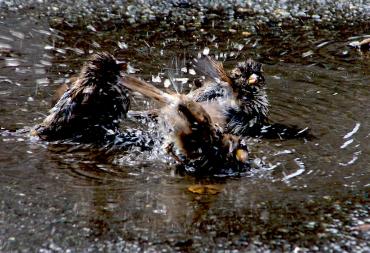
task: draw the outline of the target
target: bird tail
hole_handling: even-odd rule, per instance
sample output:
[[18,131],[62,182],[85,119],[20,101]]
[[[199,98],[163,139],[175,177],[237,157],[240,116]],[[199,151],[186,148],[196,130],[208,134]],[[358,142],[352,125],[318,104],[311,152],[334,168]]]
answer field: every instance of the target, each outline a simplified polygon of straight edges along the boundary
[[168,93],[162,91],[156,87],[144,81],[132,76],[123,76],[121,80],[122,85],[126,87],[131,90],[136,91],[163,104],[169,104],[175,101],[176,96],[174,96]]
[[164,92],[150,84],[135,77],[131,76],[123,76],[122,79],[122,84],[131,90],[136,91],[142,94],[159,102],[163,105],[175,105],[177,108],[176,113],[181,112],[181,113],[191,125],[198,125],[209,129],[213,131],[212,121],[209,115],[205,110],[200,103],[193,101],[185,96],[183,96],[176,94],[171,94]]

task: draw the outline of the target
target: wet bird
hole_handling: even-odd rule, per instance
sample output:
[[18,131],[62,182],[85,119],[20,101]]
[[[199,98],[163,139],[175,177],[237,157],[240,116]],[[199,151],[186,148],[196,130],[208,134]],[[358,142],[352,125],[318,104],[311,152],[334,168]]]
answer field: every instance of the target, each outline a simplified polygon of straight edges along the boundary
[[105,141],[119,132],[119,125],[120,121],[126,114],[129,108],[130,102],[127,89],[120,84],[121,72],[126,69],[127,64],[116,60],[110,53],[102,52],[93,55],[83,66],[79,75],[72,85],[65,92],[41,124],[37,125],[32,131],[32,134],[40,137],[41,139],[49,141],[64,140],[69,140],[83,143],[88,142],[96,143]]
[[248,152],[245,140],[237,136],[223,133],[222,129],[216,125],[201,103],[196,102],[185,95],[179,94],[171,94],[162,91],[150,84],[131,76],[124,76],[122,79],[122,84],[132,90],[140,93],[155,100],[160,103],[159,120],[163,136],[166,138],[165,143],[166,151],[176,159],[181,164],[185,165],[188,169],[198,173],[206,173],[215,172],[227,167],[236,169],[247,166]]
[[262,71],[261,64],[249,59],[246,61],[238,63],[228,76],[222,64],[216,61],[207,55],[197,61],[197,68],[206,78],[201,87],[190,92],[187,96],[195,101],[202,103],[210,110],[210,114],[220,126],[223,126],[226,132],[238,135],[253,135],[255,130],[261,128],[261,125],[266,121],[268,114],[268,100],[265,88],[265,80]]
[[290,126],[278,123],[271,123],[268,118],[269,110],[269,103],[266,91],[266,84],[262,69],[262,65],[251,59],[238,63],[236,67],[231,70],[230,74],[226,73],[221,63],[208,56],[204,56],[198,60],[196,64],[198,71],[206,77],[205,81],[201,83],[200,87],[190,92],[187,96],[193,100],[202,104],[207,110],[214,122],[223,127],[225,132],[237,135],[248,136],[258,136],[270,138],[292,138],[304,136],[307,132],[306,129],[302,130],[295,126]]

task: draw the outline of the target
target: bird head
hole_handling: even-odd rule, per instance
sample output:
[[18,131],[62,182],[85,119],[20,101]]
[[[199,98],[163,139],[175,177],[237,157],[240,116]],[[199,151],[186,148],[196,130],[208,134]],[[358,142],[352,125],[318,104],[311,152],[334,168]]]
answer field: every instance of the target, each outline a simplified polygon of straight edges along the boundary
[[229,134],[223,134],[222,141],[224,149],[228,154],[228,156],[231,161],[238,162],[245,164],[248,162],[249,155],[247,146],[246,141],[245,139],[235,135]]
[[106,52],[101,52],[93,55],[87,62],[84,66],[82,70],[80,75],[83,79],[87,79],[92,80],[96,83],[102,84],[107,83],[111,83],[117,81],[117,78],[121,76],[121,71],[127,70],[127,63],[124,61],[120,61],[116,60],[114,56]]
[[261,64],[256,62],[251,59],[246,60],[248,61],[239,62],[236,67],[232,70],[230,76],[236,88],[244,90],[249,90],[259,88],[261,88],[265,86],[265,79],[262,73],[263,73],[262,66]]

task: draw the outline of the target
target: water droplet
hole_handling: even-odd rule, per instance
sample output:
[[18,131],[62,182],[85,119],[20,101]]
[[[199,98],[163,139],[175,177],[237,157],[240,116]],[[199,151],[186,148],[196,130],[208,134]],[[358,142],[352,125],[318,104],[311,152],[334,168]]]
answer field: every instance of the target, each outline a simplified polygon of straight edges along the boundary
[[189,79],[187,78],[175,78],[175,81],[181,82],[183,84],[187,83]]
[[132,65],[131,67],[130,63],[128,63],[127,68],[127,73],[132,74],[137,72],[138,70],[139,69],[135,69]]
[[207,47],[204,48],[202,53],[204,54],[202,55],[208,55],[210,51],[211,50]]
[[166,79],[164,82],[164,87],[166,88],[170,87],[171,83],[169,79]]
[[101,47],[99,43],[95,41],[93,41],[92,44],[92,46],[96,48],[100,48]]
[[155,76],[152,75],[152,82],[155,83],[160,83],[161,81],[161,77],[159,75]]
[[34,30],[36,31],[40,33],[41,34],[43,34],[49,36],[52,34],[50,32],[45,30],[40,29],[38,30]]
[[13,39],[7,36],[1,35],[0,34],[0,39],[1,39],[9,41],[13,41]]
[[343,149],[347,147],[349,145],[355,140],[351,139],[347,141],[342,144],[340,148]]
[[302,57],[305,58],[314,54],[315,53],[311,50],[308,51],[303,53],[302,52]]
[[44,68],[38,68],[34,70],[35,74],[42,75],[44,75],[46,72]]
[[241,51],[244,47],[244,45],[237,43],[238,44],[234,45],[234,48],[238,50],[239,51]]
[[192,75],[196,75],[196,73],[194,69],[189,69],[189,74]]
[[11,50],[12,48],[12,46],[8,44],[4,43],[1,43],[0,41],[0,50]]
[[96,32],[96,28],[94,26],[90,25],[89,24],[86,28],[94,32]]
[[15,37],[19,39],[23,39],[22,40],[26,37],[25,36],[22,32],[13,31],[15,30],[10,30],[10,33]]
[[117,43],[119,48],[122,49],[127,49],[128,47],[127,43],[123,42],[119,42]]
[[66,52],[66,50],[59,48],[54,49],[59,53],[61,54],[65,54]]
[[47,78],[39,78],[41,79],[37,79],[36,82],[38,85],[45,85],[45,86],[49,84],[49,79]]
[[318,48],[320,48],[332,42],[330,41],[325,41],[321,43],[316,46]]
[[52,50],[55,48],[53,46],[49,45],[45,45],[44,48],[46,50]]
[[6,58],[5,61],[5,65],[9,67],[15,67],[20,65],[20,63],[18,59],[12,58]]
[[52,66],[52,63],[48,61],[42,60],[40,60],[40,63],[43,65],[48,66]]

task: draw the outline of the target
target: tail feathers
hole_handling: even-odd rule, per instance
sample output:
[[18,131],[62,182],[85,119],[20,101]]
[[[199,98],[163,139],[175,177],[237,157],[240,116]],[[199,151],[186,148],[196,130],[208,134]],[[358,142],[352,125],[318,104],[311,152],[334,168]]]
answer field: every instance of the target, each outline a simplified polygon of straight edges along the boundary
[[154,86],[144,81],[132,76],[126,76],[122,77],[122,85],[123,85],[131,90],[136,91],[163,104],[167,104],[171,103],[175,100],[175,96],[172,95],[162,91]]
[[201,58],[196,61],[195,65],[198,71],[200,72],[207,77],[219,79],[219,80],[232,84],[231,80],[226,73],[223,67],[222,63],[218,62],[212,58],[208,56],[202,56]]

